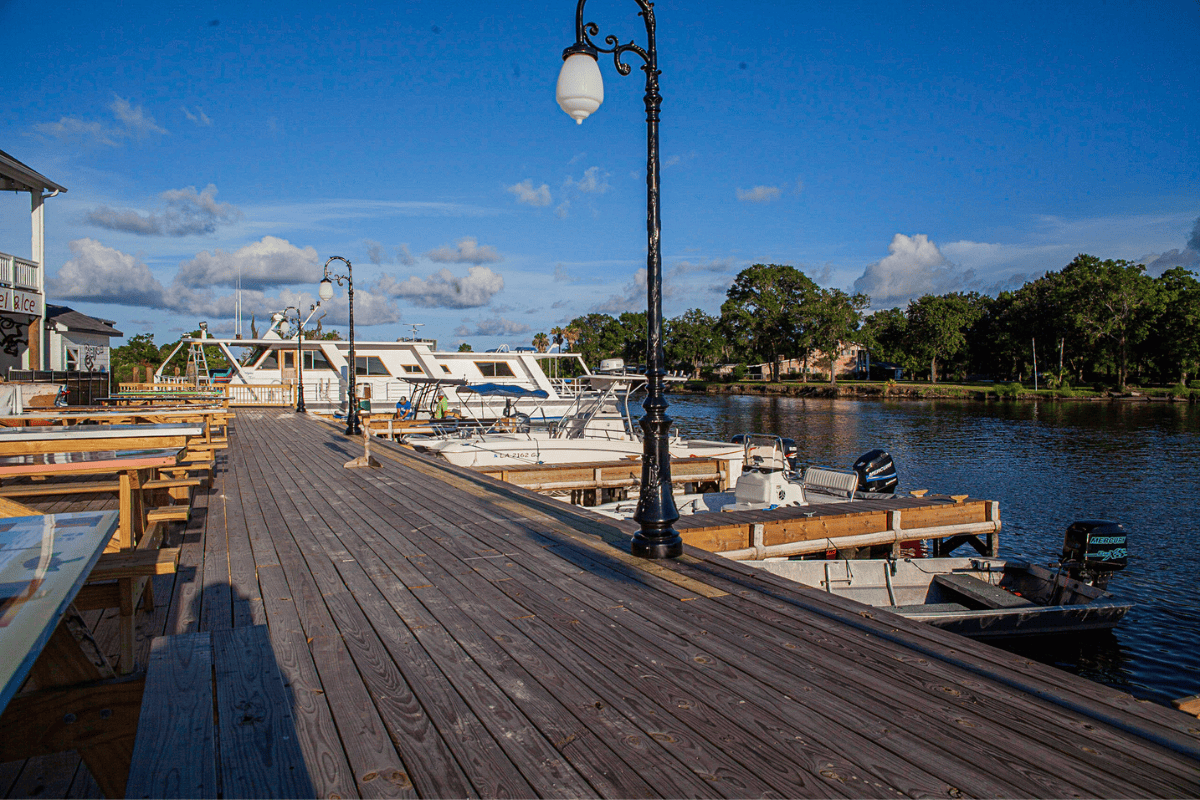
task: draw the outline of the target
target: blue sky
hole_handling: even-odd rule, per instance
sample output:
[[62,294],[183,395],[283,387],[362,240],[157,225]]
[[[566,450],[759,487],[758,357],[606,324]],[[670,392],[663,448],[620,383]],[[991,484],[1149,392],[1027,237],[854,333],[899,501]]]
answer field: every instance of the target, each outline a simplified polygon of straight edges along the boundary
[[[248,317],[314,301],[323,263],[336,254],[354,262],[356,337],[389,340],[418,330],[446,347],[518,345],[580,314],[644,309],[645,217],[643,75],[620,76],[604,57],[605,104],[579,127],[555,105],[554,88],[563,49],[574,41],[574,2],[208,3],[47,3],[0,1],[0,80],[5,99],[0,148],[69,189],[46,203],[49,298],[166,343],[205,319],[218,334],[233,332],[234,284],[240,271],[246,334]],[[671,317],[695,306],[715,314],[736,272],[757,262],[796,265],[821,285],[866,291],[879,308],[928,292],[971,289],[993,293],[1065,266],[1077,253],[1144,261],[1153,273],[1176,264],[1200,269],[1200,117],[1199,4],[1194,0],[1126,2],[664,2],[656,7],[663,107],[661,124],[664,310]],[[590,0],[585,15],[607,33],[645,44],[645,32],[631,0]],[[28,195],[0,194],[0,251],[29,256]],[[341,293],[326,309],[325,326],[345,325],[346,305]]]

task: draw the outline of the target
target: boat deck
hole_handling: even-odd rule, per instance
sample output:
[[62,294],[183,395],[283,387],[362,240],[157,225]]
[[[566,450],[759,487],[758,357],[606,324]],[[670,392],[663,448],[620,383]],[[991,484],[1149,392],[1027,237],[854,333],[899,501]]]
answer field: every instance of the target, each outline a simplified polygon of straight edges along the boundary
[[[151,636],[267,624],[276,659],[294,695],[296,730],[316,793],[323,797],[589,797],[1200,796],[1200,727],[1195,719],[996,649],[797,585],[692,547],[678,560],[648,563],[628,555],[624,527],[588,512],[386,444],[372,444],[380,469],[343,469],[363,447],[320,422],[287,411],[239,411],[212,490],[197,495],[192,520],[176,536],[183,549],[179,573],[156,580],[157,610],[139,617],[139,645],[144,657]],[[0,765],[0,796],[98,796],[98,789],[74,753]],[[115,614],[90,615],[100,642],[115,651]]]

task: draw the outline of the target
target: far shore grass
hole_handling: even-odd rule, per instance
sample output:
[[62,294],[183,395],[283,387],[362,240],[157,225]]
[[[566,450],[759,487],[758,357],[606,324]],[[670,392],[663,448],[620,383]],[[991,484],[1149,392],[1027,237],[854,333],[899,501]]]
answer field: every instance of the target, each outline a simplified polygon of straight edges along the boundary
[[1179,385],[1166,387],[1129,387],[1123,391],[1101,387],[1037,387],[1014,382],[955,382],[865,381],[840,379],[835,386],[827,382],[790,380],[776,382],[759,380],[719,381],[689,380],[681,385],[672,385],[669,391],[692,394],[753,394],[810,397],[846,397],[912,399],[965,399],[990,401],[1038,401],[1042,400],[1200,402],[1200,387]]

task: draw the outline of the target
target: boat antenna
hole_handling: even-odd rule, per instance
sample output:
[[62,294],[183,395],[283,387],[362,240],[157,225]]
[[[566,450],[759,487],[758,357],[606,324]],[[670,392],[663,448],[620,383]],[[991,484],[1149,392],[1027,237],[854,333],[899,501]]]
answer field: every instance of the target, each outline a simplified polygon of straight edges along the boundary
[[417,328],[424,326],[425,323],[406,323],[405,325],[412,328],[412,336],[411,341],[415,342],[418,341],[417,335],[418,333]]

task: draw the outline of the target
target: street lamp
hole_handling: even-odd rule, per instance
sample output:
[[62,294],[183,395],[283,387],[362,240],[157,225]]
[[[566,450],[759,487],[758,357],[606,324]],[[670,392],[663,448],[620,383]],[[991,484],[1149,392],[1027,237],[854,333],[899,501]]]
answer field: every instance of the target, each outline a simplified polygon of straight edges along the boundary
[[289,306],[282,312],[276,315],[276,320],[279,324],[280,335],[286,338],[290,333],[290,322],[287,316],[288,311],[296,311],[296,332],[297,340],[298,380],[297,401],[295,413],[306,413],[306,406],[304,397],[303,378],[303,354],[302,347],[304,327],[315,313],[321,302],[310,304],[310,310],[307,318],[301,319],[301,310],[295,306]]
[[648,395],[643,407],[647,413],[640,422],[643,432],[642,476],[636,515],[640,530],[632,537],[631,548],[635,555],[648,558],[670,558],[682,555],[682,539],[672,526],[679,516],[672,493],[668,436],[671,420],[666,415],[664,356],[662,338],[662,282],[660,236],[659,147],[659,116],[662,100],[659,90],[653,2],[636,0],[648,35],[648,46],[645,50],[633,42],[620,45],[617,36],[609,35],[604,40],[608,47],[599,47],[589,37],[600,34],[597,24],[583,22],[583,11],[586,0],[578,0],[576,15],[576,42],[562,53],[564,61],[557,84],[556,97],[560,107],[579,124],[603,103],[603,84],[597,61],[599,53],[611,53],[618,73],[627,77],[632,68],[621,59],[624,54],[633,53],[641,58],[646,79],[645,102],[647,125],[647,220],[648,244],[647,269],[647,369]]
[[[347,287],[349,310],[349,360],[348,377],[349,385],[347,423],[345,435],[361,435],[362,432],[358,415],[356,391],[356,362],[354,342],[354,331],[352,265],[350,261],[340,256],[333,256],[328,259],[324,267],[324,276],[319,286],[319,296],[322,303],[332,299],[334,292],[332,284],[333,279],[341,286],[345,280]],[[329,264],[336,260],[343,262],[347,269],[346,275],[330,275]]]

